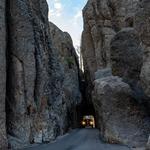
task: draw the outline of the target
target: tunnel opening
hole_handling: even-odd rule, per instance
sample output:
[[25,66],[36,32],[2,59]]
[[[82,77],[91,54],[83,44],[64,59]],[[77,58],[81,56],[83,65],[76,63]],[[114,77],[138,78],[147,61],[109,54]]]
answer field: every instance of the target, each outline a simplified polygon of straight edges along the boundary
[[86,80],[85,82],[84,78],[82,78],[81,85],[82,101],[81,103],[76,106],[76,110],[77,122],[77,126],[78,128],[82,128],[83,127],[82,125],[82,121],[84,116],[92,116],[94,117],[95,127],[96,127],[97,122],[95,110],[91,99],[90,101],[88,96],[87,98],[87,90],[86,92],[87,87]]
[[92,103],[88,103],[83,101],[82,103],[76,106],[77,118],[77,123],[78,121],[77,126],[78,128],[82,128],[83,126],[82,125],[82,121],[85,116],[93,116],[95,121],[94,120],[95,124],[96,127],[96,116],[93,104]]

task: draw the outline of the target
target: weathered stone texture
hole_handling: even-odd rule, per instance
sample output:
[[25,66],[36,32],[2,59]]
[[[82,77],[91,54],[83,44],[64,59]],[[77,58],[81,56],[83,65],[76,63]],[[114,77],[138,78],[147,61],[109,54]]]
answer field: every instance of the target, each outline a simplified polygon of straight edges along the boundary
[[112,40],[110,45],[111,47],[110,54],[111,62],[111,66],[113,75],[116,75],[122,77],[124,80],[129,81],[137,81],[140,79],[140,75],[143,59],[143,50],[141,45],[140,44],[140,40],[135,32],[133,28],[124,28],[124,29],[117,33],[115,37]]
[[[83,10],[84,26],[84,30],[82,36],[82,47],[83,62],[85,74],[85,79],[87,83],[86,91],[87,99],[92,99],[94,105],[96,110],[96,115],[98,115],[98,126],[104,139],[110,142],[118,142],[132,146],[146,146],[146,138],[148,138],[149,130],[148,122],[149,118],[146,111],[148,107],[147,102],[149,102],[149,83],[149,69],[149,49],[150,45],[149,28],[150,1],[148,0],[97,0],[89,0]],[[93,98],[90,97],[94,86]],[[110,76],[111,70],[114,76]],[[113,77],[118,76],[120,77]]]
[[[135,19],[135,26],[134,24],[135,29],[139,35],[141,42],[142,46],[143,44],[144,50],[143,61],[143,65],[141,71],[141,80],[142,86],[146,95],[148,96],[148,98],[146,102],[146,104],[148,107],[149,110],[150,108],[150,54],[150,22],[149,17],[150,19],[150,1],[148,0],[142,0],[140,3],[138,11],[136,13],[134,21]],[[147,147],[147,149],[150,149],[150,142],[148,142]]]
[[[45,88],[48,81],[49,80],[48,75],[48,51],[50,51],[50,47],[48,39],[48,23],[47,14],[48,12],[45,0],[35,1],[37,0],[27,1],[23,1],[15,0],[9,2],[9,30],[9,36],[8,65],[8,69],[7,94],[8,98],[7,105],[7,120],[8,132],[9,136],[15,137],[21,142],[16,145],[11,139],[9,141],[13,147],[23,146],[30,143],[31,141],[34,142],[34,136],[44,130],[44,125],[37,126],[40,129],[35,129],[34,124],[33,118],[39,115],[39,123],[41,114],[43,121],[48,116],[47,105],[48,97],[45,93]],[[42,114],[42,111],[47,113],[47,115]]]
[[139,37],[136,33],[134,29],[135,28],[124,28],[116,34],[112,40],[110,46],[110,54],[112,73],[114,75],[119,76],[123,78],[124,82],[128,83],[132,89],[134,93],[135,98],[141,103],[145,103],[145,99],[147,99],[147,98],[142,88],[140,80],[140,76],[141,70],[143,63],[143,47],[141,44]]
[[[62,52],[52,47],[53,43],[50,35],[49,28],[47,4],[45,0],[32,0],[28,1],[24,0],[14,0],[9,2],[9,15],[8,19],[9,23],[9,29],[8,27],[9,35],[8,59],[7,92],[7,122],[8,136],[10,147],[15,148],[20,148],[24,146],[27,146],[31,143],[38,143],[49,142],[54,139],[59,135],[64,134],[70,126],[69,121],[75,117],[72,116],[68,117],[71,107],[75,107],[76,104],[80,97],[79,85],[77,64],[73,61],[69,62],[69,66],[76,68],[74,69],[68,69],[62,70],[62,65],[60,61],[62,55],[66,55],[66,57],[70,57],[69,53]],[[66,49],[71,46],[72,53],[75,53],[69,35],[65,34]],[[63,85],[69,89],[69,94],[64,96],[64,89]],[[67,76],[72,75],[72,78],[68,81]],[[66,73],[67,77],[64,77]]]
[[147,118],[147,114],[140,110],[142,110],[139,105],[138,105],[132,95],[132,90],[129,85],[122,81],[122,79],[116,76],[111,76],[107,77],[104,77],[100,79],[95,80],[94,83],[93,101],[95,108],[96,111],[98,115],[98,125],[100,129],[101,134],[104,139],[105,140],[110,143],[119,143],[127,145],[131,147],[140,147],[145,146],[149,134],[148,134],[150,130],[149,125],[150,122],[145,118]]
[[126,27],[133,27],[133,17],[138,6],[138,0],[122,0],[118,1],[114,0],[89,0],[87,4],[83,10],[84,26],[84,30],[82,36],[82,49],[84,68],[87,73],[90,77],[92,80],[94,77],[94,73],[97,69],[101,69],[110,66],[110,43],[115,34],[123,28]]
[[[140,4],[140,7],[137,12],[135,16],[135,28],[140,37],[141,41],[142,45],[143,43],[144,49],[143,62],[143,66],[141,72],[141,79],[143,87],[144,90],[146,94],[150,97],[150,55],[149,57],[150,51],[150,23],[149,19],[150,15],[150,1],[146,0],[142,0]],[[150,101],[148,101],[149,105],[150,107]]]
[[67,32],[63,32],[57,27],[52,23],[50,23],[50,33],[52,41],[53,48],[57,54],[59,58],[59,61],[61,65],[63,80],[62,85],[63,93],[63,97],[64,105],[66,105],[66,112],[68,111],[70,112],[68,120],[71,123],[69,124],[75,126],[76,123],[75,122],[72,117],[73,116],[75,115],[76,107],[77,104],[80,103],[81,99],[80,87],[79,82],[80,78],[79,73],[79,68],[78,59],[77,55],[73,46],[72,40],[70,36]]
[[82,35],[82,39],[81,50],[83,57],[83,62],[85,74],[85,80],[86,80],[88,84],[87,85],[86,94],[89,99],[91,99],[91,92],[93,87],[92,83],[94,79],[94,73],[99,69],[108,68],[111,66],[110,57],[110,44],[112,39],[116,34],[119,31],[123,28],[128,27],[133,27],[133,19],[136,9],[137,11],[138,5],[138,1],[140,0],[118,0],[120,1],[114,0],[89,0],[83,10],[84,28]]
[[5,0],[1,0],[0,3],[0,149],[4,149],[5,150],[7,146],[6,130],[5,123],[6,125],[6,120],[5,115],[6,117],[5,110],[5,101],[6,85],[6,8],[5,4],[6,2]]

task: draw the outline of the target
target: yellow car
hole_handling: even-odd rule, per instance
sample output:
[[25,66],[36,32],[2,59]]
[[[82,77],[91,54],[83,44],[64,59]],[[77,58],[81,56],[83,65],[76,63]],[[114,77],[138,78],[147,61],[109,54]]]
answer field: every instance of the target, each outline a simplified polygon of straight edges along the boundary
[[95,121],[94,116],[88,115],[90,116],[83,116],[83,118],[81,122],[83,128],[84,127],[90,127],[95,128]]

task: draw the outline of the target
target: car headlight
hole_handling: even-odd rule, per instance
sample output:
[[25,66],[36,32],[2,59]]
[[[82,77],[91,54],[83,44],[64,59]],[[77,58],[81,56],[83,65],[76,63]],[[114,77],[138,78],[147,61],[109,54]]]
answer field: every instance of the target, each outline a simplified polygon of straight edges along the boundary
[[90,121],[90,125],[93,125],[93,123],[94,122]]
[[87,123],[84,121],[82,121],[82,125],[85,125]]

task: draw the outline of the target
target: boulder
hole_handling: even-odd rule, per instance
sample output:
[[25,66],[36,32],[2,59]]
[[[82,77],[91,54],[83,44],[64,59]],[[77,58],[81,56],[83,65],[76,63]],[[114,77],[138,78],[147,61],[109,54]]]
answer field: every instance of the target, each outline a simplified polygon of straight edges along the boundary
[[107,76],[109,77],[104,77],[96,80],[94,81],[93,102],[95,109],[95,110],[97,114],[98,126],[100,129],[101,135],[104,140],[110,143],[119,143],[127,145],[131,147],[140,147],[145,146],[146,142],[147,142],[148,134],[150,130],[149,124],[150,122],[147,118],[148,117],[136,102],[132,95],[132,90],[128,84],[124,82],[123,81],[122,79],[116,76]]

